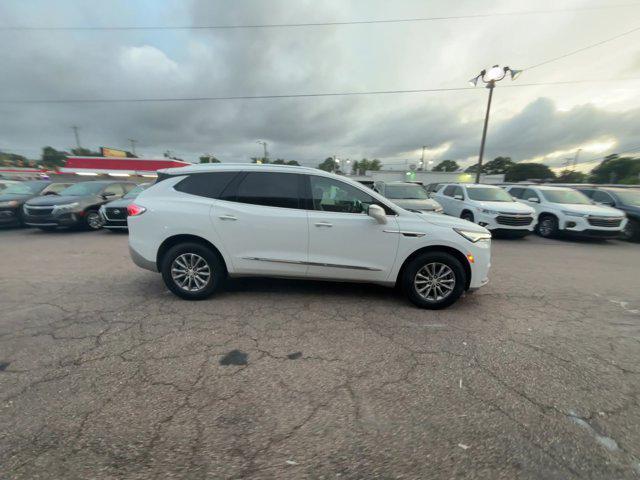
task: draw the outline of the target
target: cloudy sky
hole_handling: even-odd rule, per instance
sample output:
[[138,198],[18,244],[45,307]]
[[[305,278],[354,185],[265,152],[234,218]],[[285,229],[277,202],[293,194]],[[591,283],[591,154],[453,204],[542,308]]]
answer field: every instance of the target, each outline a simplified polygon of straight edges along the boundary
[[[178,98],[270,95],[467,87],[467,80],[484,68],[497,63],[515,68],[526,68],[640,26],[640,4],[606,9],[588,8],[621,5],[612,1],[505,0],[501,1],[385,0],[67,0],[3,0],[0,4],[0,26],[50,27],[235,25],[322,22],[458,16],[561,9],[566,11],[531,15],[498,15],[424,22],[264,29],[105,31],[0,31],[0,149],[36,158],[44,144],[65,150],[75,145],[71,125],[79,125],[83,147],[128,147],[127,138],[136,138],[138,154],[160,156],[166,149],[191,161],[208,151],[225,161],[246,161],[262,154],[258,139],[267,140],[271,156],[317,165],[321,159],[335,154],[343,158],[380,158],[388,168],[418,161],[422,145],[428,145],[427,157],[433,160],[454,159],[467,166],[477,158],[487,93],[486,89],[389,95],[149,103],[13,104],[1,100]],[[495,91],[486,157],[511,156],[515,161],[535,160],[559,167],[580,148],[580,160],[586,162],[616,151],[640,151],[640,35],[640,30],[614,41],[524,72],[516,81],[504,80]],[[589,79],[612,81],[563,85],[523,86],[519,85]]]

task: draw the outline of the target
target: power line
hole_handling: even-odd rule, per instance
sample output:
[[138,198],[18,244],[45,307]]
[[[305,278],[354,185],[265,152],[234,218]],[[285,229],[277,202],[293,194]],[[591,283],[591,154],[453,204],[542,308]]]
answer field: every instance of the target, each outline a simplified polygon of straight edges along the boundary
[[500,17],[538,15],[588,11],[595,11],[608,9],[627,8],[640,6],[640,3],[632,3],[561,9],[533,10],[527,11],[441,16],[393,19],[340,21],[292,23],[268,24],[204,25],[185,25],[171,26],[167,25],[145,26],[68,26],[48,27],[26,26],[6,26],[0,27],[0,31],[119,31],[182,30],[219,30],[289,28],[335,26],[408,23],[423,22]]
[[531,66],[524,69],[525,70],[529,70],[554,62],[596,47],[618,39],[636,32],[640,30],[640,26],[633,29],[614,36],[609,38],[587,46],[578,49],[556,57],[550,59]]
[[[43,99],[0,99],[0,104],[81,104],[96,103],[100,104],[115,103],[156,103],[179,102],[193,102],[241,100],[276,99],[328,97],[363,96],[444,92],[467,91],[478,90],[473,87],[452,87],[448,88],[435,88],[395,90],[336,92],[270,95],[250,95],[207,97],[168,97],[146,98],[111,98]],[[602,83],[640,80],[640,76],[636,78],[608,79],[587,79],[519,84],[510,84],[501,86],[500,88],[521,88],[538,86],[565,85],[588,83]]]

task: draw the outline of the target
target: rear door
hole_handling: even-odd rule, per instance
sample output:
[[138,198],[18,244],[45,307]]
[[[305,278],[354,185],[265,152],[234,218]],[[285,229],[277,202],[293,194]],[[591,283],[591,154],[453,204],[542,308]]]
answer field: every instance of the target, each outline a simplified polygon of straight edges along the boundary
[[[374,282],[386,280],[394,264],[400,238],[394,211],[379,202],[366,192],[338,179],[315,175],[308,175],[309,206],[309,262],[308,277],[370,281]],[[366,213],[370,204],[380,204],[387,212],[388,224],[380,224]]]
[[[459,217],[465,207],[464,201],[465,197],[465,194],[462,187],[458,186],[454,186],[453,190],[452,195],[449,199],[450,205],[448,214],[454,216]],[[457,196],[463,199],[454,198]]]
[[304,178],[301,174],[273,172],[251,172],[242,173],[227,187],[211,210],[211,220],[217,233],[220,237],[237,273],[261,275],[304,276],[307,269],[309,237],[307,215],[301,193],[304,186]]

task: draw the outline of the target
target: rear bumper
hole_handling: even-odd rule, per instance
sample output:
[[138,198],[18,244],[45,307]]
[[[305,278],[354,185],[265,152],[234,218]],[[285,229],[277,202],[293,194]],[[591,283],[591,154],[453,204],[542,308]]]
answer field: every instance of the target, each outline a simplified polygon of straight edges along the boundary
[[129,252],[132,259],[135,264],[141,268],[155,272],[158,272],[158,269],[156,263],[145,258],[132,247],[129,244]]

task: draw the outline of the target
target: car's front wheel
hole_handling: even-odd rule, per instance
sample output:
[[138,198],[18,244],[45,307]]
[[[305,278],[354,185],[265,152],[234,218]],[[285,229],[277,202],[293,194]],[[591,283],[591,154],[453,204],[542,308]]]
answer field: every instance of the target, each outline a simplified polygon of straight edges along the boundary
[[630,241],[640,241],[640,222],[634,219],[628,219],[627,223],[622,233],[622,239]]
[[459,260],[446,252],[426,252],[411,260],[404,270],[402,280],[403,289],[410,300],[419,307],[429,309],[440,309],[448,307],[458,300],[464,291],[466,280],[465,272]]
[[538,234],[542,237],[547,238],[553,238],[558,235],[559,231],[558,221],[556,217],[550,215],[546,215],[541,217],[537,225],[536,230]]
[[85,224],[84,225],[86,229],[91,230],[97,230],[101,229],[103,225],[103,221],[98,211],[94,210],[90,210],[85,213],[84,220]]
[[197,243],[182,243],[169,249],[162,260],[161,271],[166,286],[176,295],[189,300],[200,300],[208,297],[216,291],[225,277],[226,271],[218,255],[205,246]]

